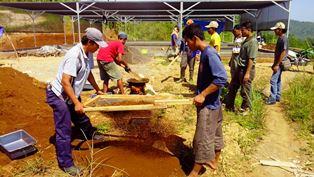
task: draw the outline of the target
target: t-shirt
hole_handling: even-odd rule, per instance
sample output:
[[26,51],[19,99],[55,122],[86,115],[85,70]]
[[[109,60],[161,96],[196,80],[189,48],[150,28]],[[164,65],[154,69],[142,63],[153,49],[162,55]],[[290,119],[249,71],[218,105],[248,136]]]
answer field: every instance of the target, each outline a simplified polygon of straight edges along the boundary
[[176,33],[172,33],[171,36],[171,46],[177,46],[178,39],[178,35]]
[[[212,83],[218,86],[222,87],[226,84],[227,80],[227,75],[223,65],[220,59],[220,57],[215,49],[209,46],[205,48],[205,49],[201,54],[199,68],[197,82],[197,87],[196,94],[199,94],[205,89]],[[221,105],[219,97],[220,97],[221,89],[219,89],[216,91],[206,96],[205,100],[203,104],[205,106],[210,109],[218,109]]]
[[124,46],[122,42],[118,41],[111,41],[113,42],[109,42],[107,47],[103,48],[100,48],[97,56],[97,60],[107,62],[113,62],[120,52],[123,56],[124,54]]
[[216,32],[212,35],[211,36],[211,37],[209,45],[212,47],[218,46],[216,48],[216,49],[218,53],[220,52],[221,48],[221,39],[218,33]]
[[242,44],[240,51],[238,62],[238,66],[242,67],[246,67],[248,64],[248,60],[251,59],[253,60],[253,64],[255,65],[258,51],[258,43],[255,37],[251,36],[251,37],[245,39],[243,43]]
[[238,37],[234,39],[233,47],[232,52],[232,54],[237,55],[240,53],[241,46],[243,42],[246,38],[244,37]]
[[[288,40],[286,36],[287,35],[284,35],[278,38],[275,50],[275,59],[276,61],[279,60],[281,54],[284,50],[288,50]],[[285,58],[287,55],[286,53],[286,55]]]
[[66,54],[64,58],[61,62],[59,66],[58,72],[55,80],[50,83],[51,87],[51,89],[56,95],[66,101],[67,97],[61,84],[62,78],[63,73],[69,75],[73,77],[72,84],[73,89],[76,96],[76,97],[80,97],[79,96],[82,91],[87,79],[90,72],[89,60],[93,60],[92,56],[94,56],[90,53],[86,54],[84,51],[81,43],[80,43],[70,49]]

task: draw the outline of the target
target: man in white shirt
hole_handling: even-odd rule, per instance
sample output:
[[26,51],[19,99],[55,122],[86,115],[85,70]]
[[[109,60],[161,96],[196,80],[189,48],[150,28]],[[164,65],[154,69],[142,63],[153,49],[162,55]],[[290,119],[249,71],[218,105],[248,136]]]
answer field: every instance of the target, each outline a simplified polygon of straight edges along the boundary
[[73,122],[74,126],[82,130],[86,137],[90,139],[92,138],[97,139],[101,135],[93,136],[97,130],[91,124],[90,120],[84,113],[83,105],[81,102],[80,95],[87,80],[91,83],[97,94],[103,94],[96,83],[88,61],[93,59],[91,54],[97,51],[99,47],[106,47],[107,45],[103,40],[101,32],[95,28],[87,28],[86,33],[82,38],[80,43],[70,49],[66,54],[59,67],[56,79],[49,84],[46,91],[47,102],[53,109],[55,128],[56,142],[55,144],[58,163],[60,168],[72,176],[76,176],[81,174],[81,170],[74,165],[71,151],[71,121]]

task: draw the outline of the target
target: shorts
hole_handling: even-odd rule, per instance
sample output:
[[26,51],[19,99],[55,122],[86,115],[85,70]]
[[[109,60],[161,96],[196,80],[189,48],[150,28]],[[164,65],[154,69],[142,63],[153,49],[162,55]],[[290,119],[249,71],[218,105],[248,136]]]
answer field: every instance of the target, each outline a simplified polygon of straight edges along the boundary
[[118,68],[116,63],[114,62],[105,62],[97,60],[98,65],[100,72],[100,76],[101,80],[106,81],[113,80],[113,81],[122,79],[122,76]]
[[201,107],[203,108],[198,107],[200,108],[197,108],[197,122],[194,139],[193,142],[193,148],[195,155],[195,162],[201,164],[207,164],[215,158],[215,151],[223,149],[224,145],[223,139],[222,124],[223,117],[221,107],[215,110],[210,109],[206,107]]

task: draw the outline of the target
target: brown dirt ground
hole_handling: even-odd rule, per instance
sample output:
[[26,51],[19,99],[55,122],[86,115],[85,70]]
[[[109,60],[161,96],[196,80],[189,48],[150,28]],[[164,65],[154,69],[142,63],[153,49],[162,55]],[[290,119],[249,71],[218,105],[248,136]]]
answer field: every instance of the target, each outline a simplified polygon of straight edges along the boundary
[[[51,108],[45,103],[45,85],[20,72],[10,68],[0,68],[1,77],[0,78],[0,95],[1,99],[0,104],[0,114],[1,118],[0,123],[0,134],[7,133],[19,129],[24,129],[35,138],[38,142],[36,146],[39,150],[37,154],[28,157],[24,159],[11,161],[4,153],[0,153],[0,162],[2,174],[0,176],[11,176],[12,172],[24,165],[28,161],[36,158],[39,156],[44,159],[44,164],[50,168],[49,165],[53,163],[53,167],[57,168],[55,153],[53,146],[49,141],[50,137],[54,135],[54,130],[52,112]],[[76,140],[72,142],[74,149],[73,153],[75,163],[84,167],[88,166],[88,160],[92,153],[88,145],[93,144],[93,148],[97,155],[94,155],[95,161],[100,164],[93,174],[93,176],[111,176],[116,171],[122,170],[124,175],[137,177],[176,176],[183,176],[183,171],[177,158],[166,152],[152,146],[154,142],[148,141],[141,139],[132,141],[115,139],[95,142]],[[166,137],[165,141],[168,142],[167,146],[172,147],[176,146],[175,141],[169,141],[170,137]],[[118,113],[113,116],[119,119],[126,114]],[[140,113],[139,116],[143,115],[147,114]],[[175,153],[175,149],[172,151]]]

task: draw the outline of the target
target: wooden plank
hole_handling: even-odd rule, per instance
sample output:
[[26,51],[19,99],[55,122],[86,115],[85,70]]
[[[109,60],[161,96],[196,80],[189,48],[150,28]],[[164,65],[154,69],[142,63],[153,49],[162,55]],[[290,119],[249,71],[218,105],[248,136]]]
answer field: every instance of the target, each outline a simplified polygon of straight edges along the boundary
[[156,100],[153,102],[158,103],[163,103],[167,105],[189,105],[193,104],[193,100],[191,99],[163,99],[159,100]]
[[176,60],[180,58],[180,55],[177,55],[170,63],[167,67],[166,69],[170,69],[169,68]]
[[161,96],[149,95],[127,95],[117,94],[113,94],[111,95],[100,95],[100,98],[119,98],[123,99],[126,98],[124,99],[130,98],[134,98],[132,99],[139,98],[145,98],[143,99],[150,98],[157,98],[155,99],[159,98],[161,99],[162,97]]
[[83,103],[84,106],[88,106],[89,104],[93,102],[99,98],[100,98],[100,95],[95,96],[94,98],[90,99]]
[[156,104],[158,105],[152,104],[144,104],[140,105],[128,105],[114,106],[110,106],[94,107],[90,107],[84,108],[84,112],[102,111],[106,112],[117,111],[128,111],[145,110],[163,109],[167,108],[167,106],[163,104]]
[[283,167],[289,167],[296,168],[299,167],[295,164],[291,162],[285,162],[270,160],[260,160],[260,164],[268,166]]

